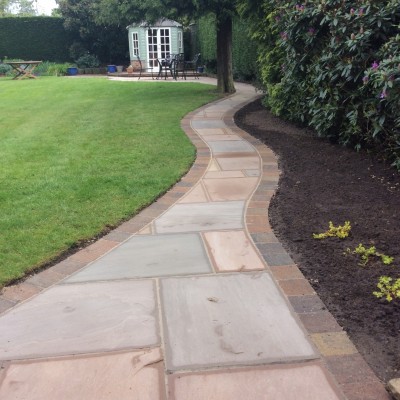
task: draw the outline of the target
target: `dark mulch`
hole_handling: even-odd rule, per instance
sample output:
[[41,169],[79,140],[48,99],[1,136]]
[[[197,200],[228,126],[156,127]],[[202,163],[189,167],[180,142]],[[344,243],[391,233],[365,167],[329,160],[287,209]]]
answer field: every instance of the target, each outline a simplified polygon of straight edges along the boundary
[[[237,113],[235,120],[240,127],[265,143],[279,156],[279,163],[282,173],[278,190],[271,203],[269,211],[270,221],[274,231],[332,314],[347,332],[360,352],[379,377],[385,381],[400,376],[400,300],[389,303],[375,298],[372,294],[381,274],[400,278],[400,174],[365,153],[357,153],[313,136],[311,132],[297,127],[273,116],[258,101],[249,105]],[[343,255],[346,248],[354,249],[360,243],[370,246],[374,245],[382,253],[395,257],[393,266],[385,266],[379,262],[371,262],[365,267],[359,267],[357,257]],[[344,240],[336,238],[321,240],[313,239],[312,234],[326,231],[330,220],[336,225],[343,225],[346,220],[350,221],[352,228],[350,237]]]

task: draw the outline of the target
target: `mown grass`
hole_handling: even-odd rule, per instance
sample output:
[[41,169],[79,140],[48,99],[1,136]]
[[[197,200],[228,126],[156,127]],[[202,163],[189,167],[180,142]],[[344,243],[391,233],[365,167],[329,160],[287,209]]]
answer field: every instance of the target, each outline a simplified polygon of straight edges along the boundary
[[186,113],[216,98],[213,87],[192,83],[139,82],[131,83],[110,81],[103,79],[40,78],[36,80],[15,81],[0,79],[1,106],[0,119],[0,286],[18,278],[60,254],[79,241],[95,236],[107,226],[114,226],[148,204],[180,178],[187,171],[196,156],[194,148],[180,128],[180,120]]

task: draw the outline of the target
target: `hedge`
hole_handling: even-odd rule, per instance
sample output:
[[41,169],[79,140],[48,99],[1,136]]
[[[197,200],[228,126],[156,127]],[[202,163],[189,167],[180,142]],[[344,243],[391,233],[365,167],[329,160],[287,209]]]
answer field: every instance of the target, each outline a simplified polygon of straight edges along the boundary
[[27,60],[44,60],[58,62],[63,62],[70,61],[69,49],[74,39],[73,35],[65,30],[63,26],[63,18],[51,17],[39,16],[41,17],[8,17],[0,18],[0,59],[5,57],[10,58],[15,58]]
[[[257,73],[256,63],[257,57],[257,46],[249,37],[247,24],[238,18],[235,18],[233,24],[233,45],[232,50],[234,79],[251,80],[255,78]],[[201,61],[206,65],[208,70],[214,72],[216,71],[216,31],[215,18],[212,14],[201,18],[197,21],[196,44],[199,53],[201,53]]]

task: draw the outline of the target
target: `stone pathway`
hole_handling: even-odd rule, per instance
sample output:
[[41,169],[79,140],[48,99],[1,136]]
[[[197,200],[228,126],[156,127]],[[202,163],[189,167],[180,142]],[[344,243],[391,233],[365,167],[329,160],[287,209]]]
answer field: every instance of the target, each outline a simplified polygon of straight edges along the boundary
[[181,124],[197,148],[198,156],[193,168],[174,188],[141,213],[92,245],[50,269],[38,274],[18,285],[4,289],[0,298],[0,310],[5,311],[0,318],[0,399],[5,399],[182,400],[325,400],[388,399],[386,392],[275,237],[268,223],[268,204],[277,186],[279,175],[276,159],[272,151],[236,127],[232,118],[235,111],[257,96],[249,85],[237,84],[237,94],[190,113]]

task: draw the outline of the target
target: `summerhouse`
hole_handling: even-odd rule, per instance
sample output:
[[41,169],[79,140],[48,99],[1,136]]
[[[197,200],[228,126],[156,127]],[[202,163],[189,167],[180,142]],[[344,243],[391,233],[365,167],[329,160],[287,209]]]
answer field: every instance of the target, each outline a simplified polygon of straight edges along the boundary
[[170,54],[176,54],[183,53],[183,26],[177,22],[167,19],[162,19],[151,25],[146,23],[134,24],[127,27],[128,31],[131,66],[136,66],[139,56],[144,69],[158,68],[157,59],[161,59],[165,58]]

